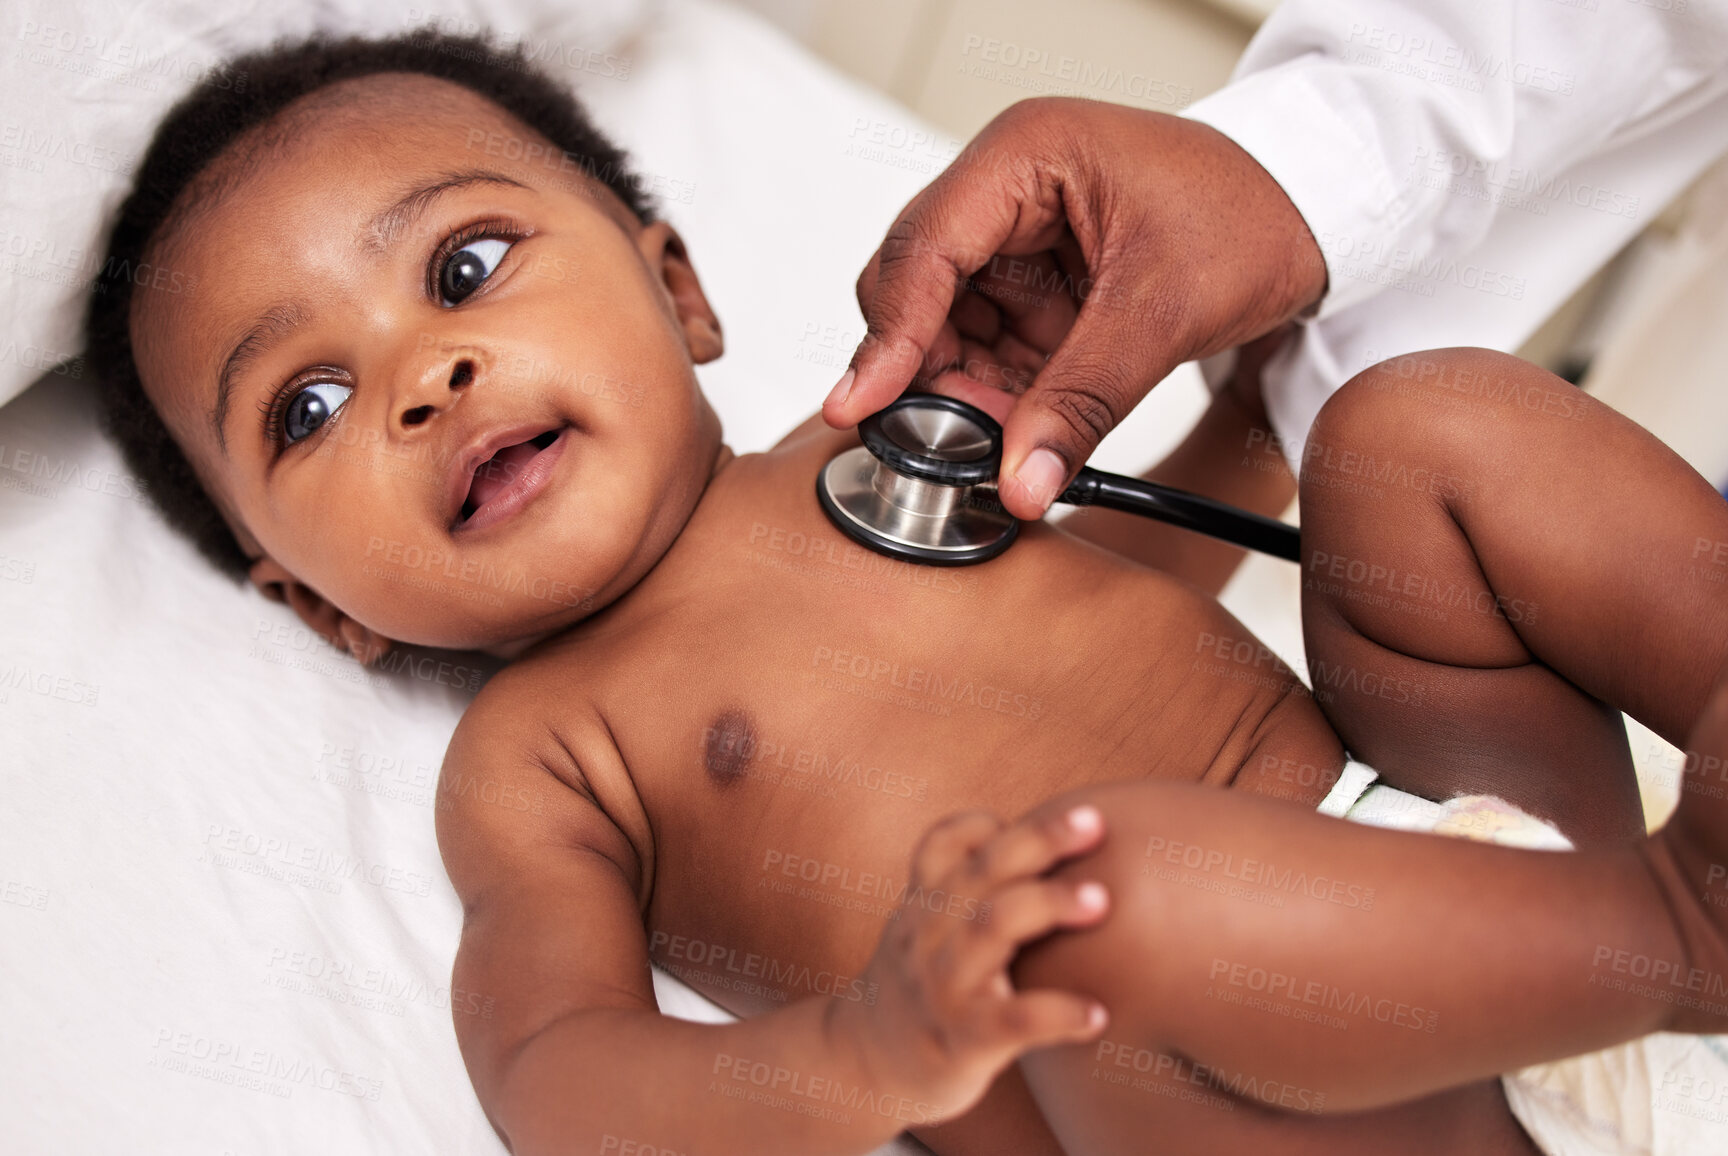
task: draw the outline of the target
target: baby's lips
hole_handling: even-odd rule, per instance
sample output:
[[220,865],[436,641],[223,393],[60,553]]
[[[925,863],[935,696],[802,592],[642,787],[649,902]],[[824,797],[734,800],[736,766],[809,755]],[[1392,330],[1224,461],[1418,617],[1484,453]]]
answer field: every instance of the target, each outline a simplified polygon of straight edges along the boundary
[[504,447],[477,469],[464,515],[454,532],[476,532],[514,518],[546,489],[559,465],[568,442],[569,426],[561,426],[543,431],[531,439]]
[[451,456],[452,465],[446,480],[443,511],[448,526],[455,528],[462,520],[462,512],[474,484],[476,470],[505,447],[528,441],[557,424],[542,418],[493,428],[491,432],[479,434],[470,440],[462,450]]
[[508,488],[521,472],[545,447],[537,444],[543,438],[537,438],[530,441],[508,445],[476,468],[464,508],[477,508],[484,505],[500,492]]

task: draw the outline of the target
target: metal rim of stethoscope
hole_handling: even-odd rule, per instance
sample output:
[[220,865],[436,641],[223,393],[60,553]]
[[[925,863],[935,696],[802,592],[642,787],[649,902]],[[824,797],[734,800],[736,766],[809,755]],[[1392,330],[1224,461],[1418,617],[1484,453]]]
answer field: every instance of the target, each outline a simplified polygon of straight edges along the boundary
[[977,407],[937,394],[907,394],[858,424],[863,445],[838,455],[817,474],[818,501],[832,522],[852,539],[879,553],[923,564],[966,565],[990,559],[1007,549],[1017,535],[1019,523],[996,503],[994,484],[1002,453],[1002,427]]

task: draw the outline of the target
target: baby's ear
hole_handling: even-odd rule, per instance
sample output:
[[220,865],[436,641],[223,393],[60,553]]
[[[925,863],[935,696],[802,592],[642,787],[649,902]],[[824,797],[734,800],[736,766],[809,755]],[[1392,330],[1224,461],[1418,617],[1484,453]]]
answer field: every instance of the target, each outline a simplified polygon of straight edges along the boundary
[[715,360],[723,353],[723,338],[720,324],[707,299],[680,237],[670,225],[664,222],[656,222],[643,228],[637,240],[651,268],[657,270],[670,297],[693,361],[702,364]]
[[347,652],[364,666],[372,665],[393,647],[393,641],[350,618],[317,592],[268,556],[264,556],[251,565],[248,578],[267,598],[288,604],[308,626],[333,646]]

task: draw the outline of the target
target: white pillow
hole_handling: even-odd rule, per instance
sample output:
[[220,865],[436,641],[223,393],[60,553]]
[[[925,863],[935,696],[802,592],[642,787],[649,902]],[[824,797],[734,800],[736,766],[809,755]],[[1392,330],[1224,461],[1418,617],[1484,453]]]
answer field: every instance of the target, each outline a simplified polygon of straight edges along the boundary
[[389,34],[432,23],[444,32],[471,33],[486,25],[508,42],[517,41],[550,72],[570,70],[573,82],[587,77],[626,79],[633,66],[627,41],[662,5],[658,0],[435,0],[433,5],[385,0],[261,0],[235,4],[179,0],[139,3],[134,0],[24,0],[11,5],[0,37],[0,185],[0,316],[6,324],[0,343],[0,405],[14,398],[43,370],[74,357],[81,347],[80,318],[89,284],[100,268],[107,221],[130,186],[131,175],[165,110],[197,84],[243,85],[246,79],[218,68],[224,59],[281,39],[320,31]]

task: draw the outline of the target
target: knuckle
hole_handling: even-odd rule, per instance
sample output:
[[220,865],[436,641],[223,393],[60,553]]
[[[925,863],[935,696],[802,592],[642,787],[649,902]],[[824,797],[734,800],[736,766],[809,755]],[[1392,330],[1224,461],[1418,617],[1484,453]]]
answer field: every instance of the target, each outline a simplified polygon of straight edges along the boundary
[[879,277],[885,281],[901,276],[904,269],[932,261],[945,265],[952,265],[943,254],[939,235],[935,227],[926,217],[924,207],[921,203],[914,206],[891,225],[878,252]]
[[929,948],[925,960],[925,972],[934,986],[945,991],[953,986],[955,977],[959,970],[957,954],[961,951],[964,945],[957,944],[951,939],[944,937]]
[[986,830],[994,820],[990,812],[979,809],[971,809],[952,813],[939,820],[934,829],[959,837],[974,837],[975,832]]
[[956,869],[964,869],[1000,826],[1000,822],[990,811],[970,810],[949,814],[938,820],[926,831],[915,846],[912,857],[914,881],[925,885],[938,876]]
[[1000,1025],[1006,1033],[1016,1036],[1021,1036],[1031,1033],[1037,1025],[1037,1016],[1035,1011],[1026,1000],[1013,1000],[1004,1005],[1001,1012]]
[[932,831],[925,834],[915,848],[911,860],[913,882],[920,885],[928,881],[930,875],[937,867],[941,838],[939,832]]
[[1061,122],[1063,101],[1057,97],[1041,96],[1019,100],[998,114],[990,123],[987,129],[1006,134],[1015,134],[1028,131],[1041,132],[1052,126],[1052,121]]
[[1044,810],[1038,814],[1036,821],[1036,831],[1040,838],[1048,844],[1055,846],[1065,843],[1069,830],[1068,807],[1052,807]]
[[1082,885],[1071,881],[1060,881],[1053,880],[1045,882],[1039,901],[1051,916],[1055,917],[1063,913],[1078,911],[1080,907],[1078,896],[1078,888]]
[[1008,936],[1003,917],[1005,910],[1003,897],[999,895],[993,899],[979,899],[963,910],[956,913],[956,920],[962,929],[959,933],[975,946],[974,950],[990,950],[991,946]]
[[[1133,282],[1124,276],[1121,282],[1112,285],[1113,292],[1104,295],[1103,302],[1121,306],[1125,324],[1132,324],[1134,339],[1144,342],[1154,340],[1160,334],[1190,337],[1212,327],[1208,324],[1209,316],[1196,301],[1190,287],[1180,281],[1161,280],[1134,293]],[[1112,268],[1131,269],[1145,260],[1144,254],[1125,246],[1112,263]]]
[[1102,394],[1108,392],[1107,388],[1089,384],[1085,386],[1056,386],[1049,389],[1042,399],[1045,409],[1063,422],[1078,441],[1095,446],[1116,424],[1118,419],[1112,405]]
[[965,1052],[965,1031],[957,1025],[950,1023],[946,1016],[937,1019],[932,1031],[932,1038],[938,1051],[946,1063],[951,1063]]
[[1010,852],[1000,837],[993,837],[974,846],[965,858],[960,875],[972,879],[991,879],[1001,873]]
[[873,264],[865,267],[856,279],[854,285],[854,294],[863,311],[868,314],[874,294],[875,275]]
[[1028,120],[1039,118],[1043,106],[1043,98],[1033,97],[1018,100],[996,115],[991,122],[991,127],[1000,126],[1004,129],[1023,124]]

